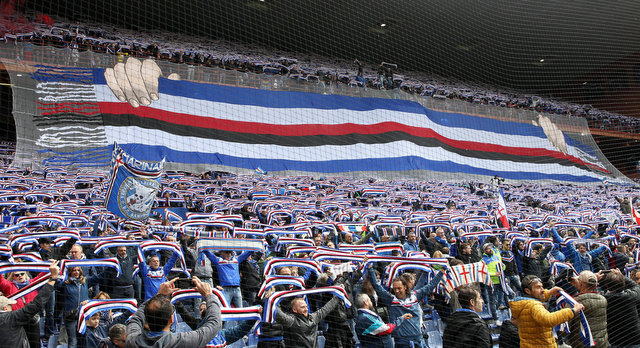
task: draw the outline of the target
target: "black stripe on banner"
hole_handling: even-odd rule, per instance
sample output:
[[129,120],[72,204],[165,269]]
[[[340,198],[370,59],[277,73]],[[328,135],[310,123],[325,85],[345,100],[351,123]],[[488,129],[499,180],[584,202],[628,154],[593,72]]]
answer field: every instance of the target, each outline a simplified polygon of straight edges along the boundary
[[130,114],[103,114],[103,121],[105,126],[123,127],[136,126],[141,128],[157,130],[176,135],[219,140],[229,142],[251,144],[274,145],[292,147],[302,147],[332,145],[379,144],[401,141],[407,141],[423,147],[438,147],[465,157],[473,158],[527,163],[556,164],[575,167],[593,172],[592,168],[565,159],[561,159],[548,156],[533,156],[515,155],[497,152],[490,152],[458,148],[444,143],[434,138],[419,137],[398,131],[394,131],[377,134],[358,134],[354,133],[343,135],[281,136],[268,134],[243,133],[175,124],[150,118],[141,117]]

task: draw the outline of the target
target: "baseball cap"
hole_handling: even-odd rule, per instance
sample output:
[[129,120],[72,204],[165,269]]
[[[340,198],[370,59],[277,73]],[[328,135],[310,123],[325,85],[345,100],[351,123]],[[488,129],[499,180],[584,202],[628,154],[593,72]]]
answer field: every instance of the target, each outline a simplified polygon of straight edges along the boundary
[[578,277],[578,280],[583,283],[593,286],[597,285],[597,278],[596,276],[593,272],[586,270],[580,273]]
[[4,296],[0,296],[0,310],[5,307],[11,305],[16,304],[17,302],[16,300],[8,299],[8,298]]

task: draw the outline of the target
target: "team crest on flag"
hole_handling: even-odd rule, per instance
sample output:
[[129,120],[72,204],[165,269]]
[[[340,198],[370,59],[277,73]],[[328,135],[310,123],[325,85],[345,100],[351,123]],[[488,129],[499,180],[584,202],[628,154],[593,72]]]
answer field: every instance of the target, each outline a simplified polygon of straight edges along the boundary
[[136,159],[124,151],[116,144],[114,144],[111,177],[107,193],[107,198],[105,205],[109,211],[123,218],[133,220],[143,220],[148,218],[157,193],[160,188],[160,177],[162,173],[164,165],[164,160],[160,162],[143,162]]

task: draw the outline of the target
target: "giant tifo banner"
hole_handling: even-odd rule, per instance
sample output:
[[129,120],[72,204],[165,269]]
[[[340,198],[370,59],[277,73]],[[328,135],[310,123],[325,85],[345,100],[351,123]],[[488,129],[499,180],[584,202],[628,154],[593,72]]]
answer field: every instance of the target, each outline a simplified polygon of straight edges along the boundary
[[357,97],[334,94],[262,89],[181,80],[174,75],[168,77],[153,61],[130,58],[110,68],[83,68],[35,64],[26,68],[27,74],[11,73],[15,94],[23,100],[14,112],[18,136],[16,164],[38,168],[47,165],[84,167],[93,166],[107,168],[113,143],[140,161],[158,162],[166,159],[165,170],[222,170],[242,174],[259,172],[277,175],[351,176],[356,177],[462,180],[497,175],[506,179],[598,183],[605,179],[623,178],[602,155],[590,136],[585,122],[576,122],[573,132],[563,131],[547,116],[539,115],[528,123],[426,108],[418,96],[401,99],[374,97]]

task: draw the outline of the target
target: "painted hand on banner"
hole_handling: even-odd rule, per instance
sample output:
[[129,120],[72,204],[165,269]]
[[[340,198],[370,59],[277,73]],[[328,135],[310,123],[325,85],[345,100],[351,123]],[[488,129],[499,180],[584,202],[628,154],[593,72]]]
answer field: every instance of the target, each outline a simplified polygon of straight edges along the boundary
[[[158,87],[159,83],[159,77],[162,76],[162,71],[153,59],[146,59],[142,62],[135,58],[129,57],[125,63],[119,62],[112,68],[107,68],[104,74],[107,84],[118,100],[125,102],[136,108],[142,105],[147,106],[159,99]],[[166,78],[174,80],[180,80],[179,74],[173,73]]]

